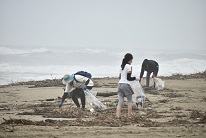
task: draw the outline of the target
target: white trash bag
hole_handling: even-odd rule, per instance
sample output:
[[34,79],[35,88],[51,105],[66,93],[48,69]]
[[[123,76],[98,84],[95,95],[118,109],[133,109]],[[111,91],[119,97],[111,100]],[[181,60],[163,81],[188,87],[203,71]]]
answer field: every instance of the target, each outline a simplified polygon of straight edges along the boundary
[[98,91],[90,91],[92,95],[93,94],[96,98],[97,92]]
[[87,104],[91,112],[94,112],[95,110],[100,111],[102,111],[108,108],[98,100],[95,96],[96,93],[89,90],[84,90],[86,100],[86,104]]
[[134,92],[133,101],[137,103],[136,104],[139,106],[140,104],[141,108],[143,108],[143,104],[146,98],[146,94],[145,96],[144,91],[140,83],[138,82],[140,81],[132,81],[131,84],[132,88]]
[[155,77],[153,78],[155,85],[155,89],[159,90],[163,90],[164,89],[164,85],[165,81],[164,81],[159,78]]

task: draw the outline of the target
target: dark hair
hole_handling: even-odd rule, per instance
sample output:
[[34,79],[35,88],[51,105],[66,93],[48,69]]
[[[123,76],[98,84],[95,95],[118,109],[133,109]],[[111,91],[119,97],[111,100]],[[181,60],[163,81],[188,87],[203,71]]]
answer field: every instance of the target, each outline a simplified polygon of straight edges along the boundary
[[121,66],[122,70],[123,70],[126,64],[128,64],[128,61],[132,59],[133,59],[133,58],[132,54],[128,53],[124,56],[124,60],[123,58]]

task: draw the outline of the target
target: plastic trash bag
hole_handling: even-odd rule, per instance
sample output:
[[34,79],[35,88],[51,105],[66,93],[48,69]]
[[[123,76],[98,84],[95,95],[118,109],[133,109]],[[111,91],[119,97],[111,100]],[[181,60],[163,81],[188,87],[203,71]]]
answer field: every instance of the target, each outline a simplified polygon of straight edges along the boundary
[[97,93],[97,91],[94,91],[88,90],[90,93],[96,97]]
[[144,91],[140,83],[138,82],[140,81],[132,81],[131,84],[131,86],[134,92],[133,101],[136,102],[137,106],[139,106],[140,104],[141,108],[143,108],[143,104],[146,98],[146,94],[145,96]]
[[89,90],[84,90],[85,95],[86,99],[86,103],[88,106],[91,112],[98,111],[102,111],[108,108],[103,104],[96,98],[94,94],[96,94],[96,93]]
[[164,84],[165,82],[159,78],[155,77],[153,78],[155,85],[155,89],[159,90],[163,90],[164,88]]

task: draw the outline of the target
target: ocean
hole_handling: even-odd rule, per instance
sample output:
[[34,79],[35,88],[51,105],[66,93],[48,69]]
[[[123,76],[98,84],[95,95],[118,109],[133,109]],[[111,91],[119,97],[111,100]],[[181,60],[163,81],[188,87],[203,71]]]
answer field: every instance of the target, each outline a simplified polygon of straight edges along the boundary
[[168,76],[176,73],[189,74],[194,73],[201,72],[206,70],[206,50],[174,49],[157,49],[131,48],[130,47],[124,48],[115,48],[107,47],[97,48],[67,47],[46,47],[26,46],[0,46],[0,85],[5,84],[13,83],[23,81],[37,80],[52,79],[58,79],[62,78],[64,74],[71,74],[81,70],[83,70],[91,73],[93,77],[117,77],[119,74],[120,66],[123,58],[126,53],[132,53],[134,58],[132,63],[133,67],[133,76],[139,76],[141,69],[141,64],[145,58],[150,59],[156,60],[159,64],[160,67],[158,75],[164,76]]

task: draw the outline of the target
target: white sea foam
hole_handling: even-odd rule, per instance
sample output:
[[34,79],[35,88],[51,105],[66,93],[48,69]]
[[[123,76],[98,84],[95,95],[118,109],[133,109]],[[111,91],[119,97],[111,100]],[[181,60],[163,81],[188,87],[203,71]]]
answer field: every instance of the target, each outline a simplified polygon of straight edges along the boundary
[[51,79],[51,73],[53,78],[61,78],[64,74],[69,73],[75,73],[76,71],[83,70],[90,72],[95,77],[117,77],[119,74],[120,65],[124,56],[127,52],[131,52],[134,58],[132,63],[133,67],[133,75],[139,76],[141,68],[142,61],[146,58],[155,60],[159,63],[160,69],[158,75],[170,75],[176,73],[188,74],[193,73],[200,72],[206,70],[206,56],[203,52],[202,54],[183,51],[184,52],[178,51],[177,52],[168,50],[170,52],[164,51],[156,50],[132,49],[126,50],[115,48],[102,49],[100,48],[57,48],[49,48],[49,50],[45,48],[36,48],[32,49],[0,47],[0,84],[4,84],[13,82],[34,80]]
[[52,66],[54,65],[48,66],[30,66],[12,65],[8,64],[4,63],[5,64],[0,64],[0,74],[1,81],[0,79],[0,84],[4,84],[13,82],[24,81],[38,80],[47,79],[57,78],[58,79],[62,78],[64,74],[68,74],[69,73],[71,74],[81,70],[84,70],[89,72],[92,73],[93,77],[109,77],[107,76],[113,77],[118,76],[118,67],[115,66],[111,67],[102,65],[102,66],[89,67],[87,66],[70,66],[60,65]]
[[206,60],[191,59],[185,58],[181,58],[183,59],[178,59],[165,62],[160,63],[160,69],[159,74],[165,76],[171,75],[176,73],[187,74],[196,73],[201,72],[206,70]]
[[16,49],[4,47],[0,47],[0,55],[11,55],[26,54],[39,53],[46,52],[49,51],[45,48],[36,49],[28,50]]

